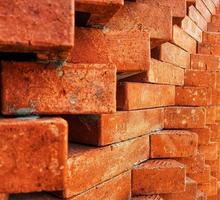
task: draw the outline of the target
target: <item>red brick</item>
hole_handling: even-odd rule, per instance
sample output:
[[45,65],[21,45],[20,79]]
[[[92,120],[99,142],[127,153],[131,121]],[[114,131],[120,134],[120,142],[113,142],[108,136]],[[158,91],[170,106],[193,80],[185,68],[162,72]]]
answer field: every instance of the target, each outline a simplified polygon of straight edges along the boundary
[[161,196],[157,195],[147,195],[145,196],[140,196],[134,197],[130,200],[164,200]]
[[194,180],[199,184],[202,184],[210,181],[211,173],[211,169],[209,165],[206,165],[204,169],[193,173],[187,173],[188,176]]
[[203,0],[204,4],[205,4],[212,15],[214,15],[216,13],[216,9],[214,3],[213,4],[212,0]]
[[190,6],[189,8],[188,15],[197,25],[202,31],[207,31],[207,23],[206,21],[196,8],[194,6]]
[[111,64],[115,64],[118,72],[129,71],[145,71],[149,68],[150,60],[150,44],[149,35],[147,32],[138,30],[128,31],[105,31],[104,29],[86,28],[77,28],[75,35],[75,45],[72,51],[68,61],[72,63],[97,64],[95,63]]
[[216,43],[220,44],[220,40],[219,42],[220,38],[220,33],[214,32],[203,32],[203,43],[212,44],[218,44]]
[[217,179],[215,177],[211,177],[210,180],[210,182],[204,183],[200,185],[198,185],[199,190],[200,190],[205,193],[208,195],[206,196],[210,196],[217,195]]
[[172,129],[177,129],[188,128],[186,129],[195,128],[204,128],[205,126],[205,109],[200,107],[169,107],[165,108],[165,128]]
[[175,200],[179,199],[184,200],[192,200],[196,199],[197,185],[197,183],[193,180],[187,177],[186,180],[186,187],[185,191],[179,193],[175,193],[165,194],[161,196],[165,199],[163,200]]
[[[112,145],[100,148],[91,147],[87,146],[82,146],[73,144],[69,151],[69,156],[67,164],[68,166],[68,171],[66,185],[65,189],[63,192],[64,197],[68,198],[81,193],[99,184],[104,182],[113,177],[119,174],[132,168],[133,165],[138,163],[149,158],[149,136],[143,136],[134,139]],[[95,172],[97,173],[90,173]]]
[[211,172],[214,172],[219,173],[220,169],[220,159],[218,155],[218,158],[215,160],[206,161],[206,165],[207,163],[211,168]]
[[215,73],[216,77],[215,81],[216,85],[215,84],[215,89],[220,90],[220,72],[219,71]]
[[176,87],[176,105],[180,105],[198,106],[206,106],[211,105],[212,101],[212,91],[210,88],[200,87],[193,87],[188,86],[184,87]]
[[190,36],[182,29],[179,26],[175,25],[173,27],[173,34],[172,43],[173,43],[182,48],[190,53],[196,53],[197,45],[196,40],[194,39]]
[[10,196],[10,200],[60,200],[60,199],[45,192],[40,192],[42,193],[28,193],[12,194]]
[[181,24],[181,28],[193,38],[197,41],[200,42],[202,42],[202,32],[200,28],[187,16],[182,20]]
[[207,200],[207,198],[206,194],[202,192],[199,190],[197,190],[197,196],[196,200]]
[[75,1],[76,7],[76,11],[82,12],[85,13],[90,13],[90,16],[87,23],[90,24],[103,24],[107,23],[112,16],[117,12],[122,5],[124,5],[124,0],[114,0],[110,2],[109,2],[106,0],[95,0],[97,1],[89,0],[77,0]]
[[216,108],[216,120],[219,121],[220,121],[220,106],[215,106]]
[[211,142],[208,144],[199,145],[199,152],[200,152],[205,156],[205,160],[216,160],[218,157],[218,144],[215,142]]
[[213,104],[219,106],[220,104],[220,90],[213,90],[213,94],[212,99]]
[[210,23],[208,23],[208,31],[211,32],[219,32],[220,30],[220,26],[216,24]]
[[156,58],[162,61],[176,65],[183,68],[189,68],[190,64],[190,54],[182,49],[168,42],[163,44],[160,47],[156,48],[152,51],[152,57]]
[[[215,85],[215,73],[203,70],[197,70],[191,69],[189,70],[185,70],[184,79],[184,85],[187,86],[205,87],[214,87]],[[196,65],[196,60],[194,59],[191,61],[194,66]],[[198,65],[200,64],[198,60]]]
[[205,108],[206,110],[206,124],[215,124],[216,118],[216,107],[214,106],[210,106]]
[[0,193],[0,200],[8,200],[8,194]]
[[211,134],[211,129],[209,128],[203,128],[199,129],[192,129],[190,130],[196,133],[197,133],[198,137],[198,144],[206,144],[210,142]]
[[196,0],[196,7],[197,9],[208,23],[209,22],[211,21],[211,13],[210,12],[204,3],[203,0]]
[[123,79],[123,81],[138,82],[147,82],[161,84],[179,85],[183,85],[184,75],[184,69],[183,69],[172,64],[171,64],[154,59],[151,59],[150,66],[147,72],[139,73],[133,76]]
[[[124,82],[118,84],[117,93],[117,109],[120,110],[132,110],[144,108],[160,107],[164,106],[173,105],[175,104],[175,86],[163,85],[159,85],[143,83],[136,83]],[[157,93],[154,92],[157,91]]]
[[184,157],[188,157],[196,155],[197,151],[198,140],[198,136],[197,134],[190,131],[180,130],[165,130],[157,132],[151,134],[150,137],[150,157],[153,158],[169,158]]
[[198,50],[199,53],[204,54],[211,55],[220,56],[220,45],[218,42],[217,44],[211,43],[212,44],[208,43],[202,43],[204,44],[200,44]]
[[132,170],[132,181],[133,179],[132,188],[132,194],[135,195],[143,195],[159,193],[161,194],[165,193],[182,192],[185,190],[185,168],[183,164],[176,162],[178,161],[167,159],[163,159],[159,160],[150,160],[136,167]]
[[213,71],[220,70],[220,57],[218,56],[209,55],[197,54],[192,54],[191,57],[191,68],[193,69],[204,70]]
[[68,117],[67,120],[69,123],[69,134],[70,140],[80,143],[96,145],[101,146],[114,143],[133,138],[139,136],[147,134],[153,131],[163,129],[164,125],[164,111],[161,107],[157,109],[151,109],[132,111],[117,112],[113,114],[89,115],[73,115]]
[[64,66],[56,68],[54,67],[55,66],[31,62],[4,62],[2,65],[2,112],[5,114],[28,114],[32,113],[37,114],[52,114],[85,113],[98,113],[102,112],[106,113],[115,111],[116,75],[115,66],[102,64],[65,64]]
[[172,11],[172,16],[175,17],[185,17],[186,13],[186,1],[184,0],[137,0],[137,2],[141,2],[145,3],[146,2],[152,4],[160,5],[170,7]]
[[23,1],[10,1],[1,1],[0,6],[1,13],[0,26],[0,50],[8,52],[36,52],[42,54],[49,54],[50,59],[66,59],[68,53],[73,46],[74,30],[74,3],[72,0],[66,1],[58,0],[55,2],[51,0],[47,1],[41,0],[27,0]]
[[220,124],[218,123],[214,124],[209,125],[209,126],[211,130],[211,138],[218,138],[219,140],[220,136]]
[[219,14],[217,15],[213,15],[212,18],[212,23],[218,26],[220,25],[220,15]]
[[41,118],[37,119],[33,118],[14,118],[10,119],[0,119],[0,134],[1,138],[0,145],[1,156],[0,160],[1,164],[0,169],[0,178],[1,182],[0,187],[0,192],[12,193],[27,192],[47,190],[48,191],[59,190],[63,188],[63,180],[66,168],[67,150],[67,122],[60,118]]
[[163,6],[159,6],[155,4],[151,4],[150,2],[146,1],[146,3],[126,2],[124,6],[116,13],[106,26],[106,31],[113,30],[120,30],[118,31],[126,30],[130,30],[139,29],[144,30],[150,33],[151,39],[151,46],[152,48],[159,44],[163,43],[163,42],[171,40],[172,36],[172,16],[171,9],[167,7]]

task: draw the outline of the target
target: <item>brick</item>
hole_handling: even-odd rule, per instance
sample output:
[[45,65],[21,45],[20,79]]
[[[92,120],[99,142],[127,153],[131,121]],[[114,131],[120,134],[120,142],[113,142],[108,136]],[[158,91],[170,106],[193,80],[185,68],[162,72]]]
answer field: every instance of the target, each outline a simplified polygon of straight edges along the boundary
[[216,13],[216,9],[214,3],[213,4],[212,0],[203,0],[204,4],[205,4],[212,15],[214,15]]
[[210,142],[209,144],[199,145],[199,152],[200,152],[205,156],[205,160],[216,160],[218,157],[218,144],[215,142]]
[[[115,176],[120,174],[125,171],[131,169],[133,165],[145,160],[149,158],[149,136],[143,136],[134,139],[112,145],[104,147],[98,148],[87,146],[83,146],[74,144],[70,146],[69,155],[67,166],[68,171],[66,185],[65,189],[63,192],[63,197],[68,198],[77,195],[97,185],[102,183]],[[92,171],[98,173],[91,173]]]
[[1,138],[0,147],[1,155],[0,178],[1,182],[0,187],[0,192],[11,193],[15,193],[47,190],[48,191],[59,190],[63,188],[63,179],[66,168],[67,150],[67,122],[60,118],[12,118],[10,119],[0,119],[0,134]]
[[181,24],[181,28],[193,38],[197,41],[200,42],[202,42],[202,32],[200,28],[187,16],[182,20]]
[[135,195],[143,195],[159,193],[161,194],[165,193],[182,192],[185,190],[185,168],[183,164],[176,162],[178,161],[167,159],[163,159],[159,160],[150,160],[136,167],[132,170],[132,181],[133,179],[132,188],[132,194]]
[[205,108],[206,110],[206,124],[215,124],[216,118],[216,107],[214,106],[210,106]]
[[199,129],[192,129],[190,130],[196,133],[197,133],[198,137],[198,144],[206,144],[210,142],[211,134],[211,129],[209,128],[203,128]]
[[219,14],[217,15],[213,15],[212,18],[212,23],[218,26],[220,25],[220,15]]
[[152,51],[152,57],[155,58],[156,58],[162,61],[176,65],[183,68],[189,68],[190,62],[190,54],[182,49],[172,44],[167,42],[167,43],[162,44],[160,47],[156,48]]
[[213,90],[213,94],[212,99],[213,104],[219,106],[220,104],[220,90]]
[[106,31],[113,30],[117,31],[139,29],[144,30],[150,33],[151,39],[151,46],[152,48],[164,42],[172,39],[172,16],[171,9],[167,7],[163,6],[159,6],[155,4],[151,4],[151,3],[147,1],[144,3],[130,2],[126,2],[124,6],[114,15],[106,26]]
[[214,44],[202,43],[204,44],[200,44],[198,48],[198,52],[202,54],[212,55],[219,56],[220,56],[220,45],[219,43],[215,44]]
[[216,160],[212,160],[208,161],[207,159],[206,164],[208,164],[211,168],[211,172],[214,172],[219,173],[220,167],[220,160],[218,155],[218,158]]
[[164,112],[163,108],[158,108],[156,109],[151,109],[132,111],[127,111],[117,112],[113,114],[89,115],[73,115],[66,118],[68,122],[69,126],[69,135],[70,141],[81,143],[94,145],[98,146],[102,146],[126,140],[133,138],[150,133],[150,132],[163,129],[164,125]]
[[202,192],[199,190],[197,190],[197,196],[196,200],[207,200],[207,198],[206,194]]
[[164,131],[155,132],[150,135],[150,157],[153,158],[169,158],[184,157],[188,157],[196,155],[197,151],[198,140],[198,136],[197,134],[190,131],[180,130],[162,130]]
[[200,185],[198,185],[198,189],[207,194],[207,196],[212,196],[217,194],[217,179],[215,177],[211,177],[210,180],[210,182],[204,183]]
[[194,180],[199,184],[201,184],[206,183],[210,181],[211,173],[211,169],[209,165],[206,165],[204,169],[203,170],[192,173],[187,173],[188,176]]
[[[215,73],[209,71],[203,70],[197,70],[192,69],[188,70],[185,70],[184,79],[184,85],[187,86],[204,87],[214,87],[215,85]],[[196,60],[200,58],[198,57],[197,56],[195,61],[195,59],[191,61],[192,65],[200,64],[199,61],[196,64]]]
[[212,23],[208,23],[208,31],[211,32],[219,32],[220,30],[220,26]]
[[[219,6],[220,1],[218,0],[212,0],[213,4],[214,2],[215,7],[217,7]],[[215,9],[217,10],[218,8]]]
[[175,102],[176,100],[176,105],[181,105],[197,106],[206,106],[211,105],[212,101],[212,91],[210,88],[200,87],[194,87],[186,86],[184,87],[176,87],[176,95]]
[[120,7],[124,5],[124,1],[122,0],[114,0],[110,2],[109,2],[105,0],[98,0],[94,1],[90,0],[77,0],[75,1],[76,11],[84,13],[89,13],[90,15],[88,19],[87,24],[103,24],[107,23],[112,16],[120,9]]
[[211,14],[207,7],[204,3],[203,0],[196,0],[196,7],[197,9],[208,23],[209,22],[211,21]]
[[218,123],[214,124],[209,125],[209,126],[211,130],[211,136],[210,134],[211,138],[218,138],[219,140],[220,136],[220,124]]
[[188,15],[197,25],[202,31],[207,31],[207,23],[206,21],[196,8],[193,6],[191,6],[187,9],[189,9],[188,14]]
[[220,106],[215,106],[216,108],[216,120],[219,121],[220,119]]
[[[67,56],[73,45],[74,31],[74,14],[74,3],[72,0],[63,2],[62,0],[59,0],[55,2],[51,0],[50,1],[38,0],[28,0],[24,1],[14,2],[2,1],[0,4],[1,15],[0,24],[1,29],[0,32],[0,50],[3,52],[32,52],[49,55],[49,59],[58,59],[65,60]],[[50,12],[51,10],[56,12]]]
[[218,71],[215,73],[216,77],[215,84],[216,82],[215,89],[220,90],[220,72]]
[[165,108],[165,128],[170,129],[179,129],[188,128],[186,129],[195,128],[204,128],[205,126],[205,109],[200,107],[169,107]]
[[123,81],[138,82],[147,82],[161,84],[179,85],[183,85],[184,75],[184,69],[183,69],[172,64],[171,64],[154,59],[151,59],[150,66],[147,72],[139,73],[133,76],[123,79]]
[[69,62],[77,64],[77,63],[92,64],[100,63],[107,64],[116,64],[118,72],[135,71],[145,71],[149,68],[150,60],[150,44],[149,35],[147,32],[138,30],[129,31],[106,31],[105,29],[85,28],[76,28],[75,37],[75,45],[68,60]]
[[188,52],[191,53],[196,53],[197,45],[196,40],[194,39],[190,36],[182,29],[179,26],[175,25],[173,27],[173,34],[172,43],[173,43],[178,46],[182,48]]
[[219,39],[220,41],[220,33],[214,32],[203,32],[203,43],[212,44],[218,44],[216,43],[220,44]]
[[35,114],[45,114],[96,113],[102,112],[106,113],[115,111],[115,103],[116,75],[115,66],[102,64],[65,64],[64,66],[56,68],[51,65],[29,62],[4,62],[2,65],[2,112],[5,114],[14,114],[18,115],[34,113]]
[[220,70],[220,57],[218,56],[210,55],[196,54],[192,54],[191,57],[191,68],[193,69],[204,70],[213,71]]
[[175,17],[181,17],[179,18],[185,17],[186,13],[186,1],[184,0],[173,0],[175,1],[171,0],[137,0],[137,2],[140,2],[145,3],[145,2],[158,5],[158,4],[164,6],[170,7],[172,11],[172,16]]
[[175,200],[179,199],[186,200],[191,200],[196,199],[197,185],[197,183],[193,180],[187,177],[186,180],[186,187],[185,191],[179,193],[175,193],[165,194],[161,196],[165,199],[163,200]]
[[0,193],[0,200],[8,200],[8,194]]
[[[120,110],[132,110],[144,108],[160,107],[164,106],[173,105],[175,104],[175,86],[165,85],[159,85],[143,83],[138,83],[122,82],[124,83],[119,83],[117,89],[117,109]],[[154,92],[157,91],[157,93]]]
[[56,197],[49,194],[50,193],[43,192],[40,192],[36,193],[27,193],[11,194],[10,196],[10,200],[31,200],[29,199],[34,200],[58,200],[60,199]]
[[147,195],[145,196],[140,196],[134,197],[130,200],[164,200],[161,196],[157,195]]

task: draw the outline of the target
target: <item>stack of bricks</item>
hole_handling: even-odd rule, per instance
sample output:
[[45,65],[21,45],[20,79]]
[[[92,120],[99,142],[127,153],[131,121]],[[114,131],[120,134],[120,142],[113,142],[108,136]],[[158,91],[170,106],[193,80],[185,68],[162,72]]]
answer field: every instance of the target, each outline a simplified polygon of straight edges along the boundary
[[61,199],[78,200],[201,200],[220,200],[220,100],[220,76],[219,72],[220,60],[220,0],[133,0],[129,1],[119,0],[78,0],[72,1],[16,0],[18,1],[0,1],[1,110],[0,129],[0,200],[57,200]]

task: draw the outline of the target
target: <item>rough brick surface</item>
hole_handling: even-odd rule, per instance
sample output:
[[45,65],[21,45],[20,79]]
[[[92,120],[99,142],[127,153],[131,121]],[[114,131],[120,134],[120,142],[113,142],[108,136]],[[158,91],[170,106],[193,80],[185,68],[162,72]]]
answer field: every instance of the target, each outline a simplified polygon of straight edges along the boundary
[[[175,103],[175,86],[165,85],[159,85],[143,83],[135,83],[126,82],[122,83],[119,83],[117,89],[117,109],[120,110],[132,110],[144,108],[161,107],[165,106],[174,105]],[[157,91],[157,93],[154,92]]]
[[66,119],[69,123],[69,134],[70,140],[75,142],[96,145],[101,146],[118,142],[136,137],[150,133],[150,132],[163,129],[164,125],[164,111],[162,107],[157,109],[151,109],[132,111],[127,111],[117,112],[112,114],[90,115],[86,115],[70,116]]
[[220,43],[220,40],[219,42],[220,38],[220,33],[214,32],[203,32],[203,43],[208,43],[213,44]]
[[167,158],[184,157],[188,157],[196,155],[197,152],[198,138],[197,134],[190,131],[180,130],[164,130],[162,131],[156,132],[151,134],[150,137],[150,157],[153,158]]
[[199,145],[199,148],[198,148],[200,152],[204,155],[206,161],[207,160],[216,160],[218,157],[218,144],[215,142],[210,142],[209,144]]
[[210,142],[211,134],[211,129],[209,128],[203,128],[199,129],[192,129],[190,130],[196,133],[197,133],[198,137],[198,144],[206,144]]
[[134,197],[130,200],[164,200],[161,196],[157,195],[147,195],[145,196],[140,196]]
[[196,181],[199,185],[200,184],[206,183],[210,181],[211,173],[211,169],[209,165],[206,165],[204,169],[203,170],[199,170],[192,173],[191,172],[187,173],[189,177]]
[[207,106],[209,107],[205,107],[206,111],[206,124],[215,124],[216,122],[216,106]]
[[[109,146],[101,148],[97,148],[86,146],[73,145],[70,149],[69,153],[68,164],[68,175],[66,185],[64,192],[64,197],[68,198],[69,197],[79,194],[86,190],[95,186],[129,169],[136,163],[140,162],[149,158],[149,136],[144,136],[134,139],[119,143]],[[96,173],[90,173],[94,171]]]
[[61,118],[42,118],[37,119],[27,118],[18,118],[14,119],[0,119],[0,134],[1,138],[0,147],[1,155],[0,178],[1,182],[0,189],[1,192],[17,193],[22,192],[28,192],[46,190],[50,191],[57,190],[61,190],[63,186],[64,171],[66,170],[67,148],[67,123]]
[[214,15],[216,13],[216,9],[214,4],[212,0],[203,0],[204,4],[205,4],[212,15]]
[[135,195],[142,195],[159,193],[161,194],[163,193],[182,192],[185,190],[185,168],[183,164],[181,164],[174,160],[167,159],[163,159],[159,160],[150,160],[138,166],[132,170],[132,181],[133,179],[132,188],[132,194]]
[[205,126],[205,109],[200,107],[167,107],[169,108],[165,108],[165,119],[164,124],[165,122],[165,128],[172,129],[181,129],[188,128],[186,129],[195,128],[204,128]]
[[211,177],[210,180],[210,182],[204,183],[200,185],[198,185],[198,189],[207,194],[207,196],[212,196],[217,195],[217,179],[215,177]]
[[201,14],[207,22],[210,22],[211,20],[211,13],[210,12],[204,3],[203,0],[196,0],[196,7]]
[[100,64],[102,65],[94,64],[65,64],[64,66],[55,68],[54,66],[50,65],[28,62],[25,63],[21,62],[4,62],[2,65],[2,109],[4,114],[28,114],[32,113],[39,114],[57,114],[80,113],[98,113],[102,112],[106,113],[115,111],[116,75],[115,66]]
[[148,69],[150,62],[150,46],[149,35],[147,32],[138,30],[129,31],[106,31],[105,29],[85,28],[76,28],[75,39],[75,45],[72,51],[71,50],[71,55],[68,61],[72,63],[86,63],[91,64],[102,63],[107,64],[111,63],[116,65],[117,71],[121,72],[126,71],[145,71]]
[[73,45],[74,31],[74,2],[71,0],[63,2],[62,0],[58,0],[55,2],[51,0],[47,1],[41,0],[25,0],[23,1],[1,1],[0,6],[1,13],[0,26],[1,27],[0,34],[0,51],[21,52],[38,52],[47,54],[51,54],[50,56],[62,59],[66,58],[68,52]]
[[0,193],[0,200],[8,200],[8,194]]
[[198,49],[199,53],[204,54],[211,55],[220,56],[220,43],[215,43],[217,44],[213,43],[211,44],[205,43],[203,43],[199,45]]

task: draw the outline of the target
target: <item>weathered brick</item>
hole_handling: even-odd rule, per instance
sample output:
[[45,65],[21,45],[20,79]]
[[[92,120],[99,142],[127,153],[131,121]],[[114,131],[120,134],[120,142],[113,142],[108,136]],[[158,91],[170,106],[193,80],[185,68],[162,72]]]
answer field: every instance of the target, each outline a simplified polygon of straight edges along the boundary
[[192,129],[190,130],[196,133],[197,133],[198,137],[198,144],[206,144],[210,142],[211,134],[211,129],[209,128],[203,128],[199,129]]
[[198,48],[198,52],[202,54],[212,55],[219,56],[220,56],[220,43],[215,43],[217,44],[211,43],[201,43],[203,44],[199,44]]
[[212,15],[214,15],[216,13],[216,9],[214,4],[212,0],[203,0],[204,4],[205,4]]
[[47,54],[50,58],[48,59],[66,59],[68,53],[73,46],[74,30],[74,2],[71,0],[67,1],[57,0],[56,2],[51,0],[47,1],[41,0],[27,0],[23,1],[1,1],[0,6],[1,13],[0,26],[0,51],[13,52],[36,52],[42,54]]
[[211,169],[209,165],[206,165],[204,169],[202,170],[196,171],[192,173],[187,173],[188,176],[194,180],[199,184],[201,184],[206,183],[210,181],[211,173]]
[[208,23],[208,28],[207,28],[209,32],[219,32],[220,30],[220,26],[216,24],[210,23]]
[[176,105],[181,105],[197,106],[206,106],[211,105],[212,101],[212,91],[210,88],[200,87],[194,87],[186,86],[184,87],[176,87],[176,95],[175,102],[176,100]]
[[0,149],[1,153],[0,160],[1,164],[0,169],[0,178],[1,182],[0,187],[1,192],[15,193],[47,190],[48,191],[59,190],[63,188],[63,181],[66,168],[67,150],[67,122],[60,118],[14,118],[10,119],[0,119]]
[[65,64],[64,66],[56,68],[51,65],[29,62],[2,62],[2,112],[5,114],[14,114],[18,115],[34,113],[37,114],[57,114],[80,113],[98,113],[102,112],[106,113],[115,111],[116,77],[116,73],[115,66],[102,64]]
[[[122,82],[118,84],[117,91],[117,109],[120,110],[132,110],[144,108],[159,107],[171,105],[175,105],[175,86],[165,85],[159,85],[143,83],[138,83]],[[157,93],[154,92],[157,91]]]
[[159,160],[150,160],[136,167],[132,170],[132,181],[133,179],[132,188],[132,194],[135,195],[142,195],[160,193],[160,194],[164,193],[183,192],[185,189],[185,168],[183,164],[176,162],[178,161],[167,159],[163,159]]
[[197,185],[196,181],[193,180],[187,177],[186,180],[186,186],[185,191],[178,193],[174,193],[160,195],[165,199],[163,200],[175,200],[179,199],[186,200],[192,200],[196,199]]
[[207,31],[207,23],[206,21],[196,8],[194,6],[190,6],[189,8],[188,15],[197,25],[202,31]]
[[212,1],[214,4],[216,8],[217,6],[216,11],[216,13],[220,2],[219,0],[212,0]]
[[219,106],[220,104],[220,90],[213,90],[212,95],[213,93],[212,98],[212,103],[215,105]]
[[219,121],[220,121],[220,106],[215,106],[216,108],[216,120]]
[[220,167],[220,159],[218,155],[218,158],[216,160],[212,160],[208,161],[207,159],[206,164],[208,164],[210,166],[211,170],[211,172],[214,172],[219,173]]
[[192,37],[197,41],[200,42],[202,42],[202,30],[187,16],[182,20],[181,24],[181,28]]
[[0,200],[8,200],[8,194],[0,193]]
[[169,158],[184,157],[188,157],[196,155],[197,151],[198,139],[198,135],[195,133],[190,131],[182,130],[162,130],[164,131],[155,132],[150,135],[150,157],[153,158]]
[[216,77],[215,82],[215,89],[220,90],[220,72],[218,71],[214,74],[216,75],[215,79]]
[[66,118],[69,124],[69,134],[70,140],[80,143],[96,145],[101,146],[118,142],[136,137],[150,133],[150,132],[163,129],[164,125],[164,111],[162,107],[157,109],[151,109],[132,111],[120,111],[113,114],[89,115],[73,115]]
[[216,120],[216,107],[214,106],[207,106],[209,107],[205,107],[206,111],[206,124],[215,124]]
[[210,196],[217,195],[217,180],[216,178],[211,176],[210,181],[211,182],[204,183],[200,185],[198,185],[198,189],[207,194],[207,196]]
[[220,124],[218,123],[214,124],[211,124],[207,126],[211,129],[211,133],[210,137],[213,138],[218,138],[219,140],[220,136]]
[[196,0],[196,4],[195,5],[197,9],[208,23],[209,22],[211,21],[211,14],[207,7],[204,3],[203,0]]
[[164,200],[161,196],[157,195],[147,195],[145,196],[137,196],[132,198],[131,200]]
[[218,26],[220,25],[220,15],[219,14],[217,15],[213,15],[212,18],[212,23]]
[[175,25],[173,27],[173,34],[172,43],[173,43],[182,48],[190,53],[196,53],[197,45],[196,40],[194,39],[190,36],[182,29],[179,26]]
[[152,57],[156,58],[162,61],[176,65],[183,68],[189,68],[190,64],[190,54],[184,50],[168,42],[161,45],[161,46],[152,50]]
[[220,33],[214,32],[203,32],[203,43],[214,44],[218,44],[216,43],[220,44],[220,40],[219,42],[220,38]]
[[151,41],[151,46],[152,48],[166,41],[171,40],[172,36],[172,13],[170,7],[160,6],[151,3],[147,1],[144,3],[130,2],[126,2],[124,6],[114,15],[106,26],[106,31],[113,30],[117,31],[139,29],[144,30],[150,33]]
[[160,61],[155,59],[151,59],[150,66],[147,72],[140,73],[130,77],[123,79],[123,81],[138,82],[147,82],[161,84],[179,85],[183,85],[184,77],[184,69],[181,68],[169,63],[163,62]]
[[197,54],[192,54],[191,57],[191,68],[193,69],[204,70],[213,71],[220,70],[220,57],[218,56],[211,55]]
[[172,129],[179,129],[188,128],[186,129],[195,128],[204,128],[205,126],[205,109],[200,107],[169,107],[165,108],[165,119],[164,123],[165,128]]
[[124,5],[124,0],[114,0],[110,2],[109,2],[105,0],[95,0],[97,1],[89,0],[76,0],[75,3],[76,11],[84,13],[88,13],[90,14],[87,24],[103,24],[107,23],[112,16],[120,9],[120,7]]
[[[69,156],[67,166],[68,171],[66,185],[65,189],[63,192],[64,197],[68,198],[81,193],[99,184],[104,182],[113,177],[125,171],[130,169],[133,165],[149,158],[149,136],[143,136],[134,139],[112,145],[100,148],[91,147],[87,146],[82,146],[73,144],[69,151]],[[92,171],[97,173],[91,173]]]
[[197,189],[197,194],[196,198],[197,196],[196,200],[207,200],[207,198],[206,194]]
[[42,193],[37,192],[39,193],[28,193],[12,194],[10,196],[10,200],[61,200],[55,196],[53,196],[45,192],[40,192]]
[[207,160],[216,160],[218,157],[218,144],[215,142],[211,142],[208,144],[199,145],[198,150],[199,148],[199,152],[201,152],[204,156],[206,161]]
[[138,30],[129,31],[105,31],[105,29],[85,28],[76,28],[75,37],[75,45],[72,51],[68,61],[72,63],[97,64],[95,63],[110,64],[115,64],[118,72],[131,71],[145,71],[149,68],[150,60],[150,44],[149,35],[147,32]]

